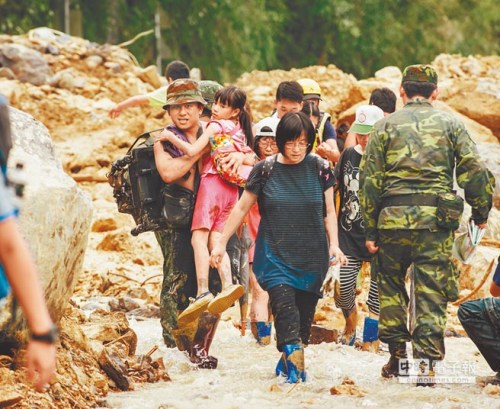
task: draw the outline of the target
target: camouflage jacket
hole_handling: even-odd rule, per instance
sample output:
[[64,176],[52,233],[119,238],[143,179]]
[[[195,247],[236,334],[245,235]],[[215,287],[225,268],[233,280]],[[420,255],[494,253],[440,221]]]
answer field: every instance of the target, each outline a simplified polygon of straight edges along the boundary
[[371,136],[361,163],[360,189],[359,193],[363,217],[366,224],[366,240],[376,240],[378,229],[436,229],[436,207],[431,205],[383,206],[384,199],[400,195],[425,196],[452,191],[455,167],[458,185],[465,190],[465,199],[472,208],[472,218],[478,223],[486,222],[491,205],[494,186],[494,178],[479,158],[475,144],[471,139],[462,122],[448,113],[433,108],[429,101],[424,99],[414,99],[406,104],[402,109],[377,122],[372,129]]

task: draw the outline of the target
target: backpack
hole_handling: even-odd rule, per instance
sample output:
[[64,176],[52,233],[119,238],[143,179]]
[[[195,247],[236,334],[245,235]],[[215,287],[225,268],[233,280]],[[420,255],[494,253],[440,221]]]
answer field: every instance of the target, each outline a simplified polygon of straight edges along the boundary
[[[164,228],[161,218],[161,200],[160,193],[164,183],[159,175],[154,161],[153,140],[151,133],[162,130],[164,128],[140,134],[127,151],[124,157],[113,162],[110,171],[107,175],[109,184],[113,189],[113,193],[119,212],[132,215],[137,226],[131,230],[131,234],[135,236],[143,232]],[[144,141],[136,146],[139,140]]]
[[[131,215],[137,226],[131,230],[131,234],[135,236],[146,231],[155,231],[164,229],[168,227],[183,227],[190,225],[194,200],[194,193],[176,184],[166,184],[159,175],[155,162],[152,133],[164,130],[162,128],[140,134],[127,151],[124,157],[113,162],[110,171],[107,175],[109,184],[113,189],[113,193],[119,212]],[[139,140],[144,141],[136,146]]]

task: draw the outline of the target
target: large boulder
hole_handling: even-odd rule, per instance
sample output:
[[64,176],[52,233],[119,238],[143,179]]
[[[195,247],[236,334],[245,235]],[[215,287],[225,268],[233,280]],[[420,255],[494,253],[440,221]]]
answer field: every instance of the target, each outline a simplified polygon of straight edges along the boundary
[[19,44],[2,44],[0,47],[0,66],[8,68],[13,75],[22,82],[28,82],[38,86],[46,83],[52,72],[48,64],[41,53],[38,51]]
[[496,137],[500,137],[500,72],[498,68],[500,64],[500,56],[468,56],[439,54],[432,63],[438,71],[439,79],[440,98],[457,111],[490,129]]
[[[21,230],[33,255],[40,274],[51,315],[56,322],[62,317],[65,308],[73,292],[82,268],[90,226],[92,211],[91,201],[84,192],[80,190],[74,180],[63,171],[61,163],[56,157],[50,136],[45,126],[24,112],[11,108],[10,114],[14,145],[9,158],[9,168],[22,162],[28,181],[25,190],[25,196],[19,220]],[[22,328],[22,321],[20,317],[14,322],[13,331]],[[6,305],[0,312],[4,319],[10,309]]]

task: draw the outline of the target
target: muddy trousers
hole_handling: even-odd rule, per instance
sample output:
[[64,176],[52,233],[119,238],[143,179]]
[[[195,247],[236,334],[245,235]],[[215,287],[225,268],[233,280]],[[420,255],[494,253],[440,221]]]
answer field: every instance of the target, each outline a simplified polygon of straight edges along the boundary
[[466,332],[477,347],[493,371],[500,372],[500,298],[486,298],[466,302],[460,305],[457,315]]
[[[453,242],[453,232],[446,230],[433,231],[425,230],[380,230],[378,243],[379,247],[377,254],[378,272],[377,279],[380,303],[379,336],[381,341],[387,343],[412,342],[414,357],[441,360],[445,355],[444,337],[447,303],[458,299],[457,271],[451,260],[451,254]],[[408,328],[407,318],[409,303],[409,298],[405,285],[406,271],[412,263],[414,267],[414,293],[415,299],[414,326],[411,334]]]
[[193,250],[191,244],[191,232],[189,228],[184,229],[169,229],[155,232],[155,236],[160,246],[164,258],[163,269],[163,280],[160,298],[160,319],[162,327],[164,341],[167,347],[174,347],[176,346],[172,331],[177,325],[177,311],[183,311],[189,304],[189,298],[196,296],[197,288],[196,273]]
[[[196,297],[197,291],[196,269],[195,266],[193,249],[191,243],[191,233],[190,228],[178,229],[167,229],[155,232],[155,236],[161,248],[164,260],[163,265],[163,279],[160,297],[160,319],[162,327],[164,341],[167,347],[175,347],[176,345],[172,332],[173,329],[177,327],[177,313],[184,310],[189,306],[190,298]],[[221,292],[221,284],[219,276],[216,270],[212,269],[210,271],[209,284],[210,290],[215,293]]]
[[268,289],[275,327],[277,340],[277,348],[281,353],[284,345],[291,344],[299,344],[308,345],[312,323],[317,303],[319,298],[316,294],[296,289],[288,285],[281,284]]

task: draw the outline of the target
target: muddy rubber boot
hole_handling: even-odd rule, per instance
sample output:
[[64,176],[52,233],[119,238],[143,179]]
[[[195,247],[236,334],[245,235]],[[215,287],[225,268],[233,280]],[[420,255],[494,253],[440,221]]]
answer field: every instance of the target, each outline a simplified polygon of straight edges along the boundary
[[208,312],[204,312],[200,317],[198,323],[198,327],[193,342],[190,353],[190,360],[200,368],[207,369],[213,369],[217,368],[218,359],[209,355],[209,350],[220,319],[220,314],[212,314]]
[[286,377],[288,373],[287,374],[286,363],[285,364],[286,359],[284,353],[282,353],[275,369],[275,372],[276,376],[282,376]]
[[172,330],[172,334],[174,338],[177,348],[181,351],[186,351],[190,353],[193,342],[198,326],[198,320],[186,323],[182,326],[178,325],[178,328]]
[[417,378],[416,386],[425,387],[434,387],[435,385],[435,369],[436,361],[431,359],[430,359],[424,361],[428,361],[429,368],[423,368],[423,373],[418,375]]
[[269,345],[271,340],[272,322],[256,321],[251,321],[251,331],[257,341],[259,345],[264,346]]
[[306,377],[304,355],[304,350],[301,344],[288,344],[283,346],[283,352],[286,370],[287,383],[291,383],[306,382]]
[[377,352],[379,347],[378,330],[378,320],[367,316],[365,318],[363,330],[362,350],[367,351],[373,352]]
[[402,342],[397,342],[395,343],[388,343],[389,351],[391,355],[387,364],[382,367],[381,376],[385,378],[389,378],[396,377],[400,376],[399,369],[399,359],[407,359],[406,343]]

